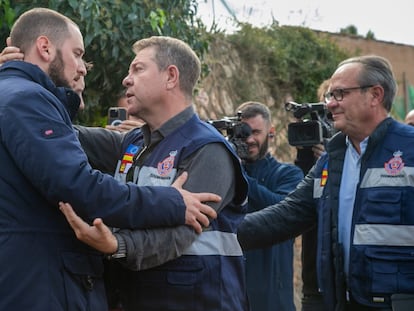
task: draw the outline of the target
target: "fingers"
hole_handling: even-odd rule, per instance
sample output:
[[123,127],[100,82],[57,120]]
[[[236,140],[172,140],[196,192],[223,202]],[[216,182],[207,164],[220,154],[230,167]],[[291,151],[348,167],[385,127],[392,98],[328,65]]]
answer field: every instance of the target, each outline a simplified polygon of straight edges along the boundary
[[312,146],[312,150],[314,154],[314,156],[318,158],[323,154],[325,150],[324,145],[320,144]]
[[73,210],[72,206],[68,203],[59,202],[59,207],[62,212],[66,218],[69,224],[74,231],[78,239],[82,239],[82,232],[84,226],[90,226],[82,220]]
[[96,218],[93,222],[93,226],[97,229],[99,233],[104,234],[108,234],[110,231],[109,227],[106,226],[101,218]]
[[209,193],[205,192],[207,193],[196,193],[192,194],[201,202],[204,202],[217,203],[221,201],[221,197],[218,195],[213,193]]
[[200,203],[200,204],[193,214],[189,213],[190,217],[186,220],[186,224],[192,226],[197,233],[201,233],[203,228],[204,227],[208,227],[210,223],[210,219],[216,218],[217,214],[215,210],[209,206],[205,204]]
[[182,187],[185,183],[188,177],[188,173],[187,172],[183,172],[174,182],[172,185],[172,186],[178,190],[178,189],[182,189]]
[[202,198],[208,198],[210,199],[220,201],[220,197],[216,195],[208,193],[204,193],[196,194],[183,190],[179,190],[183,196],[186,207],[186,224],[192,226],[197,233],[202,233],[202,226],[207,227],[209,226],[210,220],[216,218],[217,214],[215,210],[207,204],[203,203]]
[[59,202],[59,207],[62,212],[65,216],[69,223],[71,224],[73,221],[77,216],[75,212],[73,210],[72,206],[68,203]]
[[105,128],[109,130],[118,130],[117,126],[110,125],[106,125]]
[[138,127],[142,127],[145,123],[142,121],[127,119],[120,124],[123,125],[124,125],[130,129],[136,128]]
[[191,226],[198,234],[202,233],[202,227],[200,223],[195,219],[191,220],[191,222],[186,223]]
[[20,49],[16,47],[10,46],[12,47],[5,47],[1,53],[0,54],[0,65],[1,65],[8,61],[13,60],[23,60],[24,58],[24,54],[20,52]]
[[210,222],[210,219],[215,219],[217,216],[217,214],[215,210],[206,204],[201,204],[200,211],[200,212],[197,216],[197,221],[205,227],[208,227]]

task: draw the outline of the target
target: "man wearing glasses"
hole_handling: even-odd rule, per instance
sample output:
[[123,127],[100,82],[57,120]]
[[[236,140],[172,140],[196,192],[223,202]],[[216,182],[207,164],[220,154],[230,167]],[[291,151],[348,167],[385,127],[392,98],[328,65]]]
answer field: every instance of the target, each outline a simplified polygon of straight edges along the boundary
[[248,215],[238,230],[238,238],[245,249],[265,247],[299,235],[317,224],[318,236],[318,252],[317,256],[318,284],[328,310],[404,310],[400,307],[412,307],[414,303],[414,238],[414,211],[411,204],[414,199],[414,129],[393,119],[389,115],[397,88],[391,67],[386,59],[373,55],[347,59],[339,64],[331,79],[329,89],[325,96],[327,107],[332,114],[334,126],[338,131],[330,140],[326,147],[327,153],[322,156],[297,188],[280,203]]

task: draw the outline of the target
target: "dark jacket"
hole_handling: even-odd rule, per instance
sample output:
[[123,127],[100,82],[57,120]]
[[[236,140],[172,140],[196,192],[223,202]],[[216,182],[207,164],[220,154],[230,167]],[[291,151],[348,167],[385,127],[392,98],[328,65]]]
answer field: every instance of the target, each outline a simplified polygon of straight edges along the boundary
[[12,61],[0,67],[0,87],[2,94],[0,105],[0,265],[0,310],[78,310],[82,309],[105,310],[105,296],[103,288],[101,255],[77,240],[72,230],[57,205],[59,201],[71,202],[79,215],[88,221],[101,216],[107,224],[122,227],[144,227],[183,224],[185,207],[179,194],[175,189],[164,187],[151,188],[119,183],[111,177],[91,168],[76,136],[66,107],[71,107],[72,100],[79,104],[79,97],[69,89],[57,88],[39,67],[23,61]]
[[[344,310],[347,291],[358,303],[375,307],[390,307],[390,295],[397,293],[414,293],[414,286],[408,271],[414,270],[414,261],[411,255],[414,251],[414,243],[409,238],[404,241],[402,236],[392,236],[380,241],[378,234],[382,223],[394,228],[403,225],[402,230],[412,230],[414,223],[414,214],[411,207],[414,196],[414,155],[412,149],[414,142],[414,130],[387,117],[377,128],[369,138],[367,149],[362,158],[360,181],[357,188],[352,225],[348,289],[345,281],[343,265],[343,250],[338,241],[338,217],[339,195],[343,164],[346,149],[345,136],[341,133],[336,134],[327,145],[327,154],[323,155],[294,192],[278,205],[271,206],[255,214],[249,214],[239,228],[238,236],[243,248],[262,247],[296,236],[310,228],[317,220],[318,226],[318,283],[329,310]],[[368,229],[365,236],[372,238],[370,243],[361,238],[361,228]],[[402,159],[403,165],[397,166],[398,160]],[[402,152],[401,159],[398,159],[398,151]]]
[[[253,311],[268,311],[272,310],[289,311],[295,310],[293,294],[293,239],[267,248],[255,250],[245,252],[246,264],[246,278],[249,301]],[[280,202],[288,193],[292,191],[303,178],[303,173],[299,168],[291,164],[280,163],[274,158],[269,153],[264,158],[251,163],[246,163],[245,168],[248,175],[249,191],[248,197],[249,201],[249,212],[251,212],[262,209],[270,205]]]

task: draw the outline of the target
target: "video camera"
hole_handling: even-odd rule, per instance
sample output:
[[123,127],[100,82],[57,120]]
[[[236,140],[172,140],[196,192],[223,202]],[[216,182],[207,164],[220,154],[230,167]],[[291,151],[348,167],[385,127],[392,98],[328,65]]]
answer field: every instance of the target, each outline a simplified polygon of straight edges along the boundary
[[246,123],[241,121],[241,112],[238,112],[236,117],[225,117],[219,120],[208,120],[207,122],[215,127],[227,140],[242,160],[247,159],[249,154],[247,145],[246,140],[251,134],[251,130],[250,126]]
[[[307,103],[299,104],[291,101],[286,103],[285,104],[285,110],[292,112],[294,117],[301,120],[301,121],[290,123],[288,126],[288,141],[291,146],[296,146],[307,147],[323,143],[325,138],[330,138],[333,134],[333,129],[325,103]],[[311,119],[303,119],[304,115],[309,115]]]

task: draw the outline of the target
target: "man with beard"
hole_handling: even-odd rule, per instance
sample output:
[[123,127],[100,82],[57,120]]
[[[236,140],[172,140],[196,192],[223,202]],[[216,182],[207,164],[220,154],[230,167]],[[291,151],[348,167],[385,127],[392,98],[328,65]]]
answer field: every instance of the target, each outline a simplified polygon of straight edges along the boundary
[[[266,105],[256,102],[246,102],[239,106],[236,111],[241,112],[241,121],[247,123],[251,128],[252,132],[246,141],[248,148],[248,156],[244,161],[244,166],[248,175],[249,192],[248,197],[248,213],[253,212],[280,201],[297,186],[303,177],[302,171],[297,166],[278,162],[269,152],[269,139],[274,138],[274,130],[271,123],[271,116],[270,111]],[[287,311],[295,311],[293,292],[293,239],[274,246],[245,252],[246,264],[246,278],[248,295],[252,311],[268,311],[272,310]]]
[[37,8],[26,12],[17,19],[11,31],[10,42],[24,53],[24,61],[10,61],[0,67],[0,87],[3,96],[0,105],[0,243],[0,265],[2,269],[0,276],[0,310],[107,310],[106,301],[102,276],[103,268],[102,255],[77,240],[65,218],[58,208],[58,201],[70,202],[77,213],[89,221],[99,217],[112,226],[130,228],[143,228],[189,224],[198,231],[209,224],[208,216],[214,218],[216,213],[201,201],[218,201],[218,196],[210,194],[192,194],[180,188],[182,181],[175,187],[139,187],[133,184],[122,184],[112,177],[92,169],[72,127],[69,111],[80,103],[79,97],[69,88],[79,84],[86,73],[86,68],[83,60],[84,48],[82,35],[77,25],[65,16],[46,8]]

